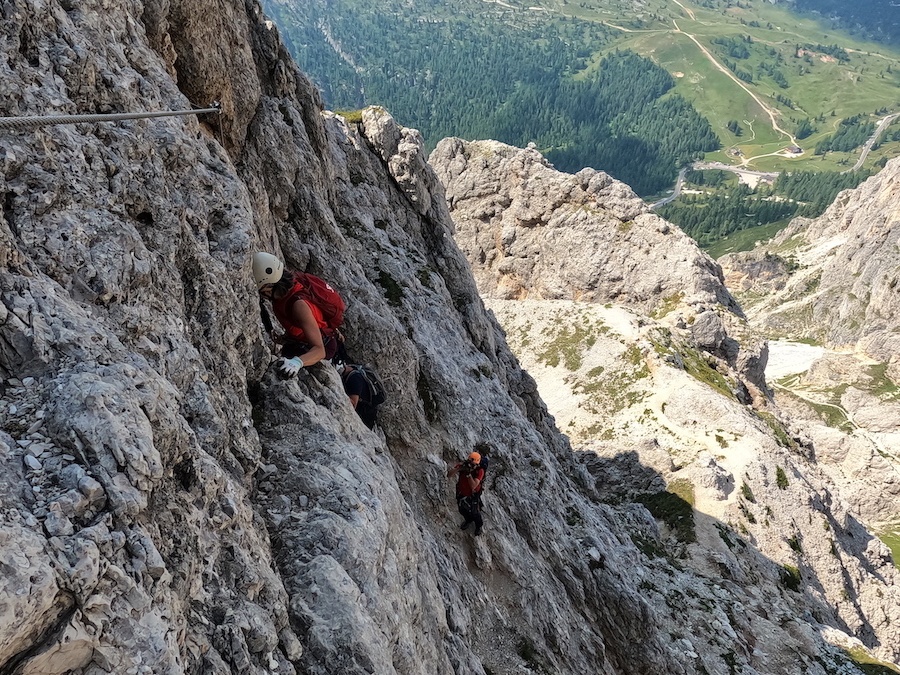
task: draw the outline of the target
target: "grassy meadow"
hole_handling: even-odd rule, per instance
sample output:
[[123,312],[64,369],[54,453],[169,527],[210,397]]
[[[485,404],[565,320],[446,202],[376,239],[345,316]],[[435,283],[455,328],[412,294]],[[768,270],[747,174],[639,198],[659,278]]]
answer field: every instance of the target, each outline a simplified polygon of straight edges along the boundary
[[[605,23],[620,34],[605,50],[630,49],[655,61],[676,77],[675,91],[689,100],[711,123],[724,144],[721,151],[708,154],[706,160],[738,163],[731,149],[738,149],[749,168],[767,171],[843,171],[855,163],[859,152],[830,152],[823,156],[813,155],[814,145],[834,132],[841,120],[856,115],[874,116],[878,110],[900,111],[900,52],[835,31],[763,0],[741,3],[742,7],[728,7],[726,1],[711,9],[684,0],[678,3],[651,0],[637,9],[629,2],[547,0],[539,6],[549,9],[548,16],[559,14]],[[762,105],[774,112],[776,123],[791,135],[799,122],[809,118],[816,130],[798,143],[804,151],[798,158],[775,155],[791,143],[789,137],[773,128],[772,119]],[[887,142],[870,154],[865,166],[872,167],[879,158],[900,156],[900,142]],[[744,42],[748,52],[745,58],[730,57],[726,48],[714,42],[730,38]],[[752,77],[753,82],[739,82],[721,69],[726,60]],[[823,50],[798,51],[798,47],[841,47],[850,58],[843,63]],[[741,125],[740,137],[725,128],[732,119]],[[782,87],[765,70],[776,69],[786,86]],[[716,60],[714,64],[698,43]]]

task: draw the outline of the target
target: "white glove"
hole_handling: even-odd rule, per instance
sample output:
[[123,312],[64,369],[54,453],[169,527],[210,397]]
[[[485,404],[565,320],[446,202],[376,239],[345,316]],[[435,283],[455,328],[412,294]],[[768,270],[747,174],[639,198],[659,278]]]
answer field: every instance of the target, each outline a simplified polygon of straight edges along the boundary
[[277,367],[284,376],[289,377],[293,377],[304,367],[302,360],[298,357],[287,359],[282,358]]

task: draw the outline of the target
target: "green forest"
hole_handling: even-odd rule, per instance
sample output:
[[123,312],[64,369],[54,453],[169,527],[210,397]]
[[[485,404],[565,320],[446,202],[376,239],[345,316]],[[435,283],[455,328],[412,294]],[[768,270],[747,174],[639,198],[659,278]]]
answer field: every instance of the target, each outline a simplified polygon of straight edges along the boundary
[[869,137],[875,132],[875,122],[861,116],[855,116],[840,121],[837,131],[815,145],[815,155],[822,155],[829,151],[850,151],[864,144]]
[[[687,178],[702,194],[687,195],[659,210],[705,246],[755,228],[776,228],[792,216],[819,214],[842,188],[852,187],[868,174],[828,173],[850,165],[880,118],[900,106],[895,94],[900,66],[888,50],[872,55],[841,33],[833,33],[793,14],[800,22],[789,35],[783,35],[784,8],[745,0],[693,0],[693,10],[651,0],[644,10],[630,3],[580,0],[559,6],[474,0],[262,0],[292,53],[322,92],[328,109],[350,113],[368,105],[383,105],[401,125],[419,129],[430,151],[441,138],[494,139],[522,148],[531,143],[560,171],[576,172],[587,165],[609,173],[645,197],[657,196],[673,186],[679,169],[698,159],[733,162],[725,146],[759,162],[749,166],[782,173],[775,185],[753,189],[739,185],[733,175],[692,171]],[[884,16],[878,26],[876,2],[862,0],[842,13],[831,0],[796,0],[796,6],[812,13],[828,4],[830,25],[849,27],[858,35],[887,37],[894,19]],[[783,159],[771,150],[790,139],[774,134],[768,119],[745,107],[744,85],[781,111],[783,124],[805,148],[802,156]],[[888,129],[874,146],[867,164],[875,170],[896,154],[900,131]],[[720,75],[698,48],[704,40],[717,63],[735,77]],[[835,81],[845,96],[834,96]]]
[[772,186],[761,186],[754,190],[745,184],[733,185],[734,180],[721,170],[691,171],[685,176],[685,186],[698,188],[717,187],[715,192],[696,195],[684,195],[676,201],[657,210],[658,214],[676,224],[702,246],[707,247],[739,231],[785,220],[797,216],[815,217],[823,213],[840,191],[856,187],[870,175],[869,171],[858,171],[845,173],[797,172],[781,173]]
[[490,138],[521,147],[532,141],[557,169],[573,173],[586,166],[598,168],[629,184],[639,195],[655,194],[672,185],[680,167],[722,146],[711,126],[684,98],[671,92],[675,83],[669,72],[631,51],[613,52],[595,63],[590,57],[608,42],[607,27],[573,18],[535,25],[478,20],[462,15],[423,21],[422,17],[384,2],[376,7],[337,0],[324,11],[314,1],[291,7],[272,3],[266,8],[274,17],[301,67],[312,76],[332,110],[352,110],[371,104],[384,105],[401,124],[419,129],[430,149],[443,137]]
[[890,44],[900,44],[900,12],[894,3],[887,0],[854,0],[850,3],[845,0],[795,0],[794,5],[797,10],[829,20],[834,26],[862,36]]

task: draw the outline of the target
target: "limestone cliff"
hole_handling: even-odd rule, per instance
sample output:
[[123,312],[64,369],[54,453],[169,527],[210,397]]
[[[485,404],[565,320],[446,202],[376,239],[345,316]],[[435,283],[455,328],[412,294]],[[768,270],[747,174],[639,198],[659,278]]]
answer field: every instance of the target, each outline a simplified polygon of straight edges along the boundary
[[[455,244],[442,188],[425,162],[418,133],[398,127],[384,111],[368,109],[356,124],[327,113],[254,2],[179,0],[119,3],[13,0],[3,7],[1,85],[3,115],[178,109],[221,100],[222,116],[82,124],[0,134],[0,443],[2,514],[0,521],[0,672],[13,674],[188,673],[595,673],[858,672],[831,634],[854,635],[883,656],[896,657],[893,569],[862,529],[837,511],[849,597],[880,583],[886,609],[838,607],[826,593],[813,598],[819,578],[803,569],[802,587],[783,583],[783,568],[729,531],[738,552],[721,560],[738,582],[717,568],[701,573],[680,564],[674,540],[640,504],[607,488],[608,468],[572,451],[479,298],[468,264]],[[390,392],[378,434],[360,425],[330,365],[318,364],[293,381],[274,378],[250,273],[250,253],[262,248],[328,278],[349,300],[346,335],[351,353],[378,366]],[[476,540],[459,531],[446,468],[477,442],[491,447],[485,535]],[[645,466],[642,494],[658,492],[660,478]]]
[[748,335],[741,343],[728,333],[742,334],[742,311],[724,284],[721,268],[678,228],[655,214],[627,185],[589,167],[574,175],[558,172],[533,148],[519,149],[494,141],[465,142],[459,139],[443,139],[429,157],[446,189],[455,226],[454,237],[471,265],[483,297],[502,299],[560,299],[599,303],[612,302],[655,316],[673,315],[691,323],[694,338],[702,348],[724,359],[741,374],[741,386],[764,392],[765,343]]
[[[882,646],[897,641],[890,620],[874,629],[869,618],[887,609],[879,582],[848,589],[844,583],[870,567],[869,556],[874,552],[886,574],[896,579],[887,550],[872,534],[863,535],[868,554],[858,547],[857,517],[892,499],[885,482],[839,480],[817,460],[828,446],[811,437],[805,420],[793,418],[761,394],[748,399],[741,380],[749,370],[762,382],[767,351],[760,351],[753,368],[734,356],[744,351],[730,335],[753,335],[728,293],[717,265],[671,224],[641,211],[626,186],[589,169],[573,176],[556,172],[534,149],[522,150],[494,142],[445,139],[429,158],[445,183],[457,240],[473,266],[482,294],[504,328],[512,348],[536,382],[558,424],[577,447],[591,454],[604,498],[642,501],[671,528],[665,544],[679,551],[682,564],[701,577],[716,568],[753,593],[744,557],[733,552],[745,538],[758,550],[791,570],[802,568],[812,615],[820,617],[823,597],[854,632],[874,630]],[[664,483],[671,502],[683,499],[695,508],[681,512],[689,527],[646,491]],[[672,283],[684,291],[672,297]],[[566,298],[533,300],[533,295]],[[882,654],[896,659],[892,648]]]
[[900,221],[897,196],[900,189],[900,161],[894,160],[856,189],[842,192],[828,210],[817,219],[796,219],[784,231],[750,252],[725,256],[721,259],[730,288],[740,297],[754,329],[775,338],[817,343],[821,353],[810,368],[796,369],[774,383],[781,406],[790,409],[807,436],[815,443],[821,465],[842,485],[844,495],[854,510],[872,525],[892,529],[900,519],[900,398],[900,338],[900,293],[897,262],[900,243]]
[[770,242],[749,254],[732,254],[721,259],[730,276],[730,286],[745,296],[746,304],[753,307],[755,321],[772,333],[790,337],[814,339],[832,347],[854,346],[861,342],[876,353],[897,359],[896,338],[891,337],[900,306],[900,292],[896,261],[900,236],[900,215],[897,197],[900,186],[900,161],[894,160],[856,189],[842,192],[824,214],[816,219],[797,219]]
[[564,299],[590,301],[615,301],[641,308],[647,313],[659,310],[663,303],[722,304],[733,310],[737,307],[722,283],[722,272],[682,231],[651,212],[648,206],[625,184],[589,167],[574,175],[557,172],[534,147],[524,150],[493,141],[465,142],[459,139],[443,139],[430,158],[446,188],[456,227],[454,236],[472,264],[475,278],[484,296],[506,299]]

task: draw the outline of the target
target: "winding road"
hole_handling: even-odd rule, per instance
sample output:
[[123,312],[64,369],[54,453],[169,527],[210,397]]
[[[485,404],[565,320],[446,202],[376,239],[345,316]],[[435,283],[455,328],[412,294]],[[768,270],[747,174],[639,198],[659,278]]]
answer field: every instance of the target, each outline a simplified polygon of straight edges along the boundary
[[689,19],[696,21],[696,18],[693,11],[687,7],[677,0],[673,0],[678,6],[682,8],[686,14],[691,18]]
[[[712,53],[693,35],[684,31],[678,26],[677,21],[673,19],[674,33],[682,34],[693,42],[701,52],[715,67],[729,78],[749,96],[769,118],[773,130],[788,139],[791,146],[800,146],[794,135],[779,125],[778,121],[779,111],[770,106],[751,90],[730,70],[718,61]],[[786,157],[783,150],[750,157],[742,157],[739,167],[716,162],[710,163],[696,162],[690,167],[685,167],[680,170],[673,192],[669,195],[651,204],[650,208],[655,209],[670,203],[680,196],[686,173],[689,168],[700,169],[718,169],[774,180],[780,172],[760,172],[743,168],[754,160],[762,157],[777,156]],[[843,173],[857,170],[862,166],[880,136],[900,113],[892,113],[878,121],[875,133],[867,140],[863,147],[859,157],[853,167]],[[673,0],[691,20],[697,21],[694,12],[677,0]],[[611,27],[626,32],[657,32],[655,31],[637,31],[612,24],[608,22],[603,22]],[[745,121],[753,131],[752,122]]]
[[851,172],[860,168],[880,136],[900,113],[895,113],[887,116],[878,121],[876,125],[876,129],[872,136],[868,139],[864,145],[860,156],[854,166],[843,173]]
[[[684,180],[688,169],[702,170],[713,169],[728,171],[740,175],[749,175],[768,180],[775,180],[781,172],[769,172],[755,171],[743,168],[751,160],[766,156],[775,155],[780,153],[770,153],[766,155],[761,155],[743,159],[740,166],[729,165],[721,162],[705,162],[701,161],[695,162],[689,167],[683,167],[679,172],[673,192],[668,196],[650,204],[650,209],[656,209],[672,202],[680,196]],[[880,136],[894,120],[900,117],[900,113],[892,113],[878,121],[876,130],[863,146],[860,156],[852,168],[846,170],[841,173],[848,173],[859,169],[862,165]]]
[[672,20],[676,32],[684,35],[696,44],[701,51],[716,68],[722,72],[732,80],[752,98],[768,116],[770,119],[773,130],[787,137],[790,141],[792,145],[797,145],[797,141],[791,133],[780,127],[776,119],[777,111],[769,106],[753,92],[738,78],[726,67],[717,61],[715,57],[704,47],[696,37],[680,29],[676,21]]
[[689,167],[683,167],[679,172],[675,187],[671,195],[651,204],[649,208],[654,209],[663,206],[677,199],[681,192],[682,186]]

